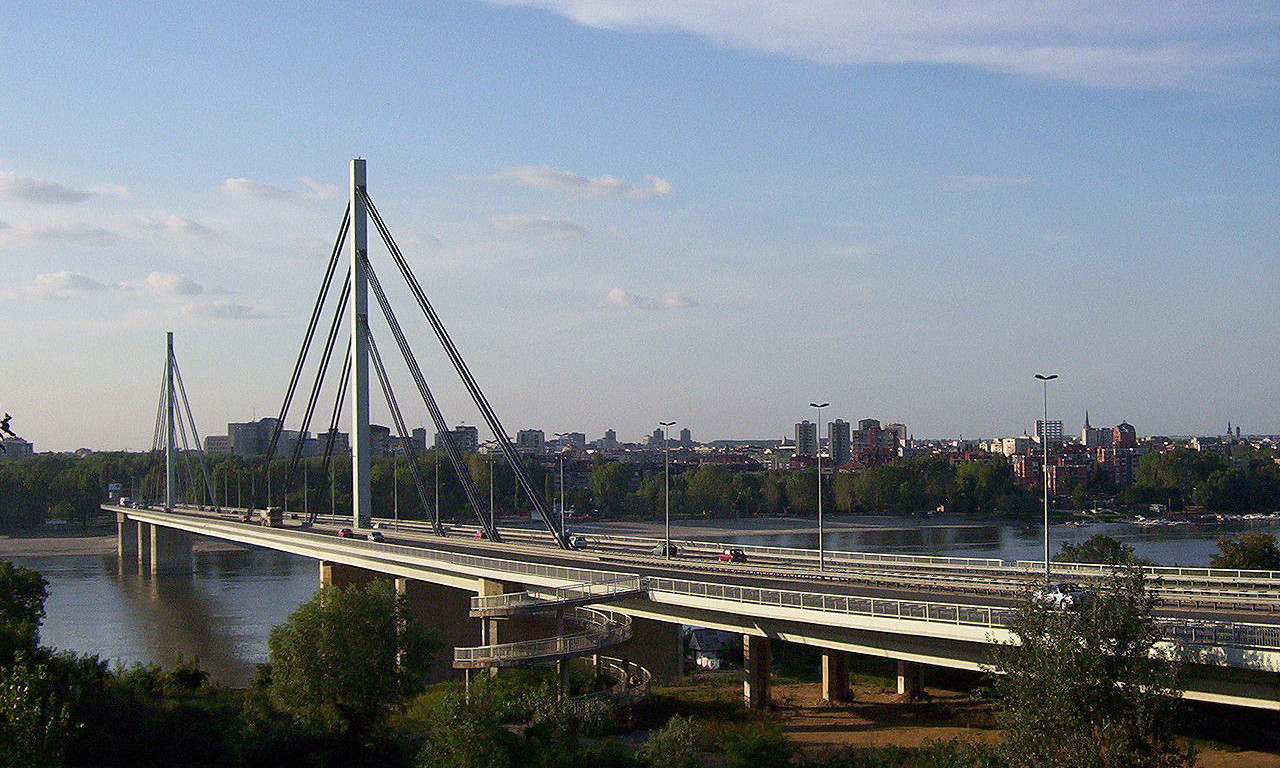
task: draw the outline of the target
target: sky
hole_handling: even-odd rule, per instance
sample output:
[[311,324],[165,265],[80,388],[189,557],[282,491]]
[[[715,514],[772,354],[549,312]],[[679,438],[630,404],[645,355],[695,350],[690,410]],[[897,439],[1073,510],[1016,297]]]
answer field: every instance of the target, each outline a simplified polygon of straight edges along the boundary
[[[698,439],[783,437],[825,400],[823,419],[902,421],[915,437],[990,437],[1028,432],[1044,406],[1035,373],[1057,373],[1048,390],[1049,415],[1076,431],[1088,411],[1094,427],[1130,421],[1141,434],[1221,434],[1229,420],[1249,434],[1280,434],[1280,3],[1155,1],[505,0],[494,2],[226,3],[10,3],[0,35],[0,407],[37,450],[149,448],[169,330],[200,432],[278,413],[345,205],[350,158],[367,158],[369,192],[507,431],[535,428],[637,439],[672,419]],[[408,293],[392,286],[392,301],[449,423],[482,424]],[[385,328],[375,324],[409,424],[429,424]],[[373,265],[390,286],[394,268],[383,248],[372,249]],[[375,388],[374,420],[389,423]]]

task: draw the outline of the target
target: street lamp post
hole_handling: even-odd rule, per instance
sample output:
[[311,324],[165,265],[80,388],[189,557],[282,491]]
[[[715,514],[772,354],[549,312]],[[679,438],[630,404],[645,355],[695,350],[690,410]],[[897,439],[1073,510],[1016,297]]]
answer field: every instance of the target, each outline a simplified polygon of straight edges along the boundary
[[1051,380],[1058,378],[1058,374],[1043,375],[1038,373],[1033,376],[1042,383],[1043,401],[1043,416],[1040,434],[1042,445],[1043,482],[1044,543],[1044,567],[1046,584],[1050,583],[1051,577],[1049,527],[1049,450],[1047,400],[1047,383]]
[[667,422],[658,422],[663,433],[664,451],[664,505],[665,509],[664,516],[665,521],[664,546],[664,555],[666,559],[671,559],[670,512],[669,476],[669,455],[670,439],[666,429],[676,424],[675,420]]
[[495,458],[492,454],[492,449],[498,445],[497,440],[490,440],[482,444],[487,448],[488,460],[488,477],[490,512],[490,519],[491,527],[496,527],[494,485],[494,468]]
[[398,530],[399,515],[398,512],[398,465],[399,451],[393,453],[393,501],[394,529]]
[[815,452],[817,463],[818,544],[819,564],[819,571],[825,571],[824,522],[823,511],[822,476],[820,430],[822,409],[829,406],[829,402],[819,403],[811,402],[810,406],[817,410],[817,422],[815,426]]
[[560,493],[560,535],[563,540],[567,542],[567,535],[565,527],[565,503],[564,460],[564,439],[571,433],[555,433],[559,446],[559,471]]

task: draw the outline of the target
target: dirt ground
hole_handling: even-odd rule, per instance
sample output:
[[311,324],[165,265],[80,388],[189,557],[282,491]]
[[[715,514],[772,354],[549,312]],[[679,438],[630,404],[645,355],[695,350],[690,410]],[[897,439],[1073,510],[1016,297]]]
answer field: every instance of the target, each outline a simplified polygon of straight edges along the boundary
[[[853,702],[834,706],[818,700],[820,689],[816,683],[775,683],[772,690],[773,707],[769,718],[780,724],[787,739],[803,751],[816,751],[835,746],[875,747],[892,746],[915,747],[934,740],[965,739],[993,741],[1000,737],[989,705],[974,700],[968,693],[930,686],[928,701],[908,702],[899,697],[889,680],[865,678],[853,682]],[[1232,734],[1233,726],[1216,723],[1209,727],[1210,734],[1198,734],[1199,765],[1203,768],[1277,768],[1280,764],[1280,752],[1241,748],[1226,741]],[[670,689],[674,696],[690,695],[712,710],[722,711],[736,703],[741,694],[741,684],[733,673],[693,676],[688,685]],[[1240,728],[1255,728],[1262,722],[1280,731],[1280,718],[1267,714],[1246,717]]]

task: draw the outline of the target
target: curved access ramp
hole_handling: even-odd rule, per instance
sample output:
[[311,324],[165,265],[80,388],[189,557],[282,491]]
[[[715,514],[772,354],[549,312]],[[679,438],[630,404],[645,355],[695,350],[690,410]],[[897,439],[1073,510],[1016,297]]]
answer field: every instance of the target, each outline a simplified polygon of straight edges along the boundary
[[625,707],[635,705],[649,696],[651,682],[651,672],[637,664],[610,657],[600,657],[598,661],[598,671],[612,681],[608,689],[576,697],[569,700],[572,707],[580,713],[596,702],[615,707]]
[[556,661],[576,656],[596,653],[600,650],[629,640],[632,635],[631,617],[622,614],[582,607],[562,611],[565,624],[574,626],[577,630],[547,638],[516,642],[455,649],[453,667],[462,669],[512,666]]

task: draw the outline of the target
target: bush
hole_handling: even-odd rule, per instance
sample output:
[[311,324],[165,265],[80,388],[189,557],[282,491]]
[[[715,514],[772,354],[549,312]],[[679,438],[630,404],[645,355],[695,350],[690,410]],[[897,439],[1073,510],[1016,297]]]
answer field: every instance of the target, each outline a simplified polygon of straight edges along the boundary
[[704,763],[699,748],[699,740],[700,730],[693,718],[676,715],[670,718],[665,727],[653,733],[648,742],[638,751],[638,757],[643,764],[656,768],[700,768]]
[[726,755],[725,768],[788,768],[794,750],[785,740],[778,725],[750,725],[728,731],[721,739],[720,744]]

